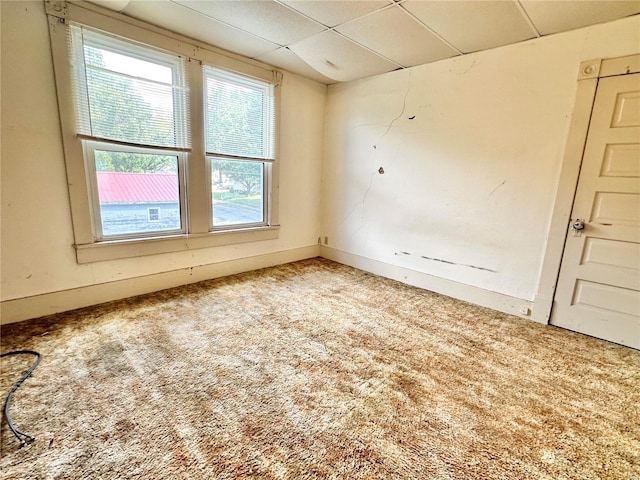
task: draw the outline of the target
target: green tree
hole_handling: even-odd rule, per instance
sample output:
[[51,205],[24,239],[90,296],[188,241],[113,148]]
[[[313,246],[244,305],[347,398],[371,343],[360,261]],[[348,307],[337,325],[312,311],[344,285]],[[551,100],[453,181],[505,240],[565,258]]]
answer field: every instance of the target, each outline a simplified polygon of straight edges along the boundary
[[207,83],[206,149],[210,152],[243,156],[263,156],[263,95],[260,91],[227,83],[215,81]]
[[[263,102],[263,92],[252,88],[235,85],[222,81],[207,81],[206,144],[207,151],[238,156],[260,157],[264,155]],[[222,179],[228,180],[240,186],[242,190],[248,197],[258,192],[262,184],[262,173],[263,163],[255,162],[215,159],[213,163],[213,168],[220,171]]]
[[[161,144],[171,144],[174,138],[173,121],[163,121],[169,116],[157,106],[147,102],[136,87],[135,80],[111,74],[105,71],[106,67],[101,49],[85,45],[86,73],[88,85],[88,97],[92,129],[95,136],[106,138],[111,138],[134,143]],[[151,172],[177,172],[177,166],[175,156],[140,154],[121,152],[96,151],[96,170],[101,171],[132,172],[138,173]]]
[[101,151],[96,151],[96,171],[146,173],[177,173],[177,164],[175,156],[163,155],[136,154],[132,153]]
[[262,172],[263,164],[259,162],[238,161],[230,160],[215,159],[213,162],[213,168],[220,171],[221,177],[229,180],[240,186],[240,190],[249,197],[259,192],[262,185]]

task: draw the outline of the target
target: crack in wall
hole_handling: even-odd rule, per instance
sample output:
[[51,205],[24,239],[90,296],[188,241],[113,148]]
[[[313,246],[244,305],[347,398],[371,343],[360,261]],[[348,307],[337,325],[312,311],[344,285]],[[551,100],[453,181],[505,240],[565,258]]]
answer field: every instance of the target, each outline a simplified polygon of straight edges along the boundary
[[[362,200],[354,205],[347,215],[344,216],[339,225],[343,225],[351,216],[360,205],[361,209],[360,225],[351,233],[350,237],[353,238],[365,225],[366,202],[373,185],[374,176],[377,174],[385,174],[383,166],[381,166],[370,174],[369,184],[363,195]],[[372,160],[374,165],[376,164],[377,148],[378,145],[388,133],[396,122],[403,116],[406,110],[406,105],[411,86],[411,81],[412,71],[408,70],[408,84],[403,96],[402,107],[401,111],[392,119],[390,123],[386,125],[386,130],[379,136],[377,143],[373,145],[374,152]],[[356,125],[352,128],[377,125],[385,126],[384,124],[374,123]],[[415,119],[415,114],[414,116],[409,119]]]
[[506,179],[498,185],[492,190],[488,196],[490,197],[491,196],[501,187],[505,185],[507,180]]
[[360,225],[357,229],[352,232],[351,237],[352,238],[364,227],[365,219],[364,221],[365,213],[365,203],[368,195],[372,187],[374,177],[378,171],[376,171],[371,173],[368,187],[365,192],[362,199],[359,203],[355,205],[351,212],[352,213],[358,205],[361,205],[361,210],[362,208],[361,214]]
[[411,83],[411,75],[413,71],[409,70],[408,83],[403,99],[403,104],[401,112],[390,122],[385,131],[381,136],[378,141],[379,142],[384,138],[393,126],[395,122],[403,116],[406,109],[406,102],[408,95],[410,91]]

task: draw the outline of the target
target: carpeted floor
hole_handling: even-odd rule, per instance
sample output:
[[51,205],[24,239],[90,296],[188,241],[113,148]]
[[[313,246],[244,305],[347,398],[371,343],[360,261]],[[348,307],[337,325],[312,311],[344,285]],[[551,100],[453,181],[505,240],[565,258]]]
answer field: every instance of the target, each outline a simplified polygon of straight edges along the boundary
[[[455,479],[640,479],[640,352],[556,328],[544,326],[444,297],[321,259],[313,259],[4,327],[2,331],[2,351],[31,348],[43,354],[40,366],[15,395],[12,415],[18,427],[38,439],[22,449],[3,422],[1,474],[4,479]],[[31,362],[32,357],[2,359],[1,389],[5,393]]]

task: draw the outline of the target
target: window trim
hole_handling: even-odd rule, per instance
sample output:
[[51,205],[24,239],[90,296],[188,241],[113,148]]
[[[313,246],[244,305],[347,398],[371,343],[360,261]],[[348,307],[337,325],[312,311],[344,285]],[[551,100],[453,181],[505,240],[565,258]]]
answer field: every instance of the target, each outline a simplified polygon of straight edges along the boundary
[[[257,163],[262,163],[263,184],[270,187],[263,189],[262,196],[262,209],[263,221],[261,222],[239,224],[219,225],[214,225],[213,204],[213,190],[211,194],[212,202],[211,201],[212,209],[210,217],[210,232],[219,232],[229,230],[237,230],[241,228],[257,228],[271,225],[270,218],[269,205],[268,196],[271,190],[271,173],[273,166],[273,161],[262,159],[257,159],[250,157],[232,157],[224,155],[206,155],[209,177],[212,180],[212,164],[215,159],[219,159]],[[212,181],[208,182],[211,186]]]
[[186,234],[163,237],[151,237],[143,239],[132,239],[112,240],[79,245],[75,245],[77,260],[79,264],[110,260],[191,250],[260,241],[273,240],[279,237],[280,225],[272,225],[266,227],[248,228],[240,230],[228,230],[195,234]]
[[[138,239],[143,240],[147,238],[165,237],[186,234],[188,230],[188,206],[186,202],[186,168],[187,156],[185,152],[170,150],[163,148],[125,146],[120,144],[114,144],[108,141],[99,141],[83,140],[85,166],[87,177],[93,222],[93,230],[96,241],[102,242],[111,240]],[[177,158],[179,203],[181,228],[170,230],[160,230],[149,232],[139,232],[130,234],[114,235],[104,235],[102,228],[101,213],[97,184],[97,172],[94,159],[96,150],[105,150],[116,152],[173,156]]]
[[[85,263],[227,245],[276,239],[279,235],[278,197],[279,185],[279,161],[274,161],[271,165],[269,192],[264,195],[269,207],[264,210],[269,223],[265,226],[216,230],[211,229],[211,177],[204,149],[204,119],[202,63],[274,83],[275,133],[275,158],[278,158],[281,84],[282,74],[257,61],[251,60],[95,5],[86,3],[80,4],[52,0],[45,3],[50,35],[70,202],[71,214],[77,263]],[[73,103],[73,91],[67,45],[67,25],[69,21],[80,24],[156,48],[188,57],[186,68],[190,84],[189,105],[191,117],[192,147],[187,156],[185,174],[188,179],[206,179],[190,183],[186,196],[188,233],[144,238],[98,240],[94,234],[93,227],[94,223],[82,137],[75,133],[75,113]],[[111,146],[123,143],[107,141]]]

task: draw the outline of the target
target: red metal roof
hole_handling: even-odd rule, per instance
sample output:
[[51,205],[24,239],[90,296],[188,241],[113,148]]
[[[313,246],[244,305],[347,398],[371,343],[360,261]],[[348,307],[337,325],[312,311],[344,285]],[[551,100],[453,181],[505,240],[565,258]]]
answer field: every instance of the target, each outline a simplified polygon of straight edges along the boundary
[[158,202],[177,202],[179,198],[178,185],[178,178],[176,174],[150,173],[106,172],[97,172],[97,180],[100,203]]

